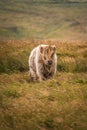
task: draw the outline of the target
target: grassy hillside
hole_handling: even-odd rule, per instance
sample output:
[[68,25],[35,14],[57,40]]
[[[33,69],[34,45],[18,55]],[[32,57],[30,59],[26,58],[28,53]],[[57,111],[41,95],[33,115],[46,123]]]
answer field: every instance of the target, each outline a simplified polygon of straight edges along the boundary
[[7,41],[0,41],[0,73],[9,73],[18,71],[22,72],[28,70],[28,57],[31,49],[35,47],[36,45],[41,44],[55,44],[57,47],[57,55],[59,60],[58,65],[58,69],[59,71],[72,72],[87,72],[87,59],[86,61],[87,55],[87,42],[70,42],[72,43],[64,42],[60,42],[56,40],[27,40],[23,41],[19,40],[9,40]]
[[[13,41],[14,40],[6,41],[0,41],[0,130],[56,130],[86,130],[87,128],[87,43],[85,42],[66,43],[60,42],[56,40],[31,40],[21,41],[17,40]],[[36,46],[41,43],[50,44],[55,44],[57,48],[56,52],[58,57],[58,68],[57,73],[55,77],[47,81],[40,82],[32,82],[28,74],[28,56],[31,50]]]
[[45,0],[44,2],[41,0],[17,0],[10,0],[4,1],[6,0],[0,0],[0,39],[27,39],[32,38],[49,39],[49,38],[53,39],[57,39],[62,40],[60,39],[69,40],[81,40],[86,41],[87,39],[87,12],[87,3],[81,2],[77,3],[69,0],[61,0],[63,1],[57,0]]

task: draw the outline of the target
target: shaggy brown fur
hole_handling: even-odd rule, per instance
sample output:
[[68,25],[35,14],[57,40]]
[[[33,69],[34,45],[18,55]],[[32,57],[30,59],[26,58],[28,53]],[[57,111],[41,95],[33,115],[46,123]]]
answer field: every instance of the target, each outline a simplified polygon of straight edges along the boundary
[[39,46],[33,49],[30,55],[29,60],[29,65],[31,77],[33,77],[34,80],[39,80],[39,81],[48,79],[52,77],[53,77],[56,72],[57,62],[57,57],[55,52],[56,48],[54,45],[49,45],[51,46],[47,45],[39,45]]

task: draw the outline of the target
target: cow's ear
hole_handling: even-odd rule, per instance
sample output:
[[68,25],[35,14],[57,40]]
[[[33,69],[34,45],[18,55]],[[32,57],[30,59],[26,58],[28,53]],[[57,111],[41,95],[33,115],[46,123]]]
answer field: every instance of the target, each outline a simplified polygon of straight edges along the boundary
[[43,49],[44,49],[41,45],[40,50],[40,52],[43,53]]
[[52,45],[53,52],[54,51],[56,50],[56,46],[54,45]]

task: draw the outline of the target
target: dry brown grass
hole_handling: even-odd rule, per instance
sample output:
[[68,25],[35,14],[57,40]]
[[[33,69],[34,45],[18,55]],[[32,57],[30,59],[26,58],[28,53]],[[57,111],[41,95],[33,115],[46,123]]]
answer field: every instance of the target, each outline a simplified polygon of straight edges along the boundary
[[[60,42],[56,40],[35,40],[31,39],[33,40],[17,41],[12,41],[14,40],[6,41],[1,41],[0,44],[0,100],[0,130],[20,130],[18,129],[25,130],[86,130],[87,126],[87,57],[86,53],[87,49],[87,43],[85,42]],[[43,44],[41,43],[48,44],[55,44],[57,48],[58,62],[58,70],[56,76],[52,79],[38,83],[39,82],[32,82],[28,74],[28,57],[30,52],[33,48],[39,44]]]
[[[58,56],[58,67],[59,71],[62,71],[75,72],[73,71],[84,72],[82,71],[86,72],[87,70],[87,54],[86,56],[87,50],[87,42],[61,42],[57,40],[37,40],[31,39],[33,40],[15,40],[1,41],[0,44],[0,67],[0,72],[6,72],[15,71],[13,70],[18,71],[18,70],[21,71],[28,70],[28,57],[31,50],[36,46],[40,44],[55,44],[57,49],[56,51]],[[10,69],[9,67],[10,65]]]

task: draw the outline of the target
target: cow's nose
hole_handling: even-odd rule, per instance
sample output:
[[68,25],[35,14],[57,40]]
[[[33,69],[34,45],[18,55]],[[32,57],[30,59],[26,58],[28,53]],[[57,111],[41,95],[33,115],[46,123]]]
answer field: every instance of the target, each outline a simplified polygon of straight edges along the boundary
[[52,63],[51,59],[50,61],[49,59],[48,64],[51,65]]

